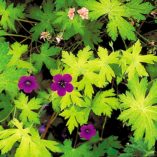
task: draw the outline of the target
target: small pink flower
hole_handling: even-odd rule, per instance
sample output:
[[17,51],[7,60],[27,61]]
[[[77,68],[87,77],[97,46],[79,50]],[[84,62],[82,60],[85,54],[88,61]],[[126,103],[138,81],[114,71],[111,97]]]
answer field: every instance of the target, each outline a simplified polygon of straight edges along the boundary
[[89,12],[87,8],[84,7],[78,10],[77,11],[79,15],[80,15],[82,19],[88,19],[88,12]]
[[40,36],[40,40],[41,39],[45,40],[43,41],[48,40],[48,42],[51,38],[51,36],[49,32],[42,32]]
[[70,8],[68,12],[68,17],[72,20],[73,20],[75,13],[75,8]]

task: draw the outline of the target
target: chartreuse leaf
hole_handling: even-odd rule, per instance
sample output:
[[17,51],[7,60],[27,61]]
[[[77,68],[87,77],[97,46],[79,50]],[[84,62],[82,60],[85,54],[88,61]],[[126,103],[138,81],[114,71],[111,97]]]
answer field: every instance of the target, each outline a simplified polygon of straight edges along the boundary
[[105,115],[110,117],[112,113],[112,110],[115,109],[115,110],[119,108],[119,104],[118,100],[115,96],[113,89],[111,89],[106,91],[100,92],[98,92],[94,98],[92,102],[92,109],[95,114],[101,116],[101,114]]
[[140,54],[142,47],[140,41],[138,40],[133,46],[125,51],[124,50],[121,58],[121,59],[119,63],[122,69],[122,73],[124,74],[124,73],[128,74],[128,78],[131,79],[133,78],[136,73],[140,76],[148,76],[148,74],[145,69],[143,65],[141,64],[143,63],[154,64],[154,62],[157,62],[157,56],[155,56],[152,54],[142,55]]
[[38,124],[40,123],[39,118],[39,117],[38,113],[37,113],[32,110],[38,110],[41,106],[40,107],[41,101],[41,99],[37,98],[33,98],[30,100],[27,99],[29,98],[22,93],[21,92],[17,100],[14,100],[14,103],[17,108],[17,109],[22,110],[21,115],[20,113],[20,118],[24,124],[25,123],[30,122]]
[[60,49],[61,48],[54,47],[50,47],[49,43],[45,43],[43,44],[42,45],[40,51],[40,53],[39,54],[33,53],[31,57],[32,59],[32,63],[33,61],[34,65],[38,72],[41,70],[43,64],[45,64],[48,69],[55,68],[57,67],[56,61],[57,60],[51,57],[55,57],[58,53],[59,55]]
[[128,85],[129,91],[126,92],[126,94],[120,94],[121,108],[122,111],[118,119],[122,120],[123,122],[127,122],[128,125],[131,125],[132,129],[134,132],[135,141],[142,140],[143,136],[145,141],[148,145],[149,150],[154,145],[157,138],[157,106],[154,105],[157,104],[157,99],[156,92],[154,92],[157,88],[157,81],[154,82],[149,91],[148,88],[148,82],[146,78],[143,78],[140,82],[137,76],[136,75],[133,79],[129,80]]
[[33,70],[34,68],[31,63],[28,62],[21,59],[23,54],[27,52],[28,49],[28,45],[21,45],[20,43],[16,42],[15,43],[11,45],[11,48],[8,53],[10,55],[12,55],[11,59],[8,64],[8,67],[15,65],[17,68],[22,68],[31,69]]
[[9,67],[9,69],[6,65],[5,68],[6,66],[5,70],[1,71],[0,76],[0,93],[4,90],[6,90],[4,91],[12,97],[16,96],[18,92],[18,81],[20,77],[27,74],[26,70],[24,69],[17,69],[14,67]]
[[4,130],[4,129],[0,124],[0,131]]
[[90,108],[88,106],[80,107],[78,107],[73,105],[71,106],[70,107],[65,109],[60,115],[63,117],[65,118],[63,119],[68,119],[67,124],[66,124],[68,127],[70,133],[72,133],[72,132],[76,126],[77,128],[79,123],[81,125],[82,125],[86,123],[87,123],[89,114],[90,112]]
[[132,157],[134,156],[145,157],[143,156],[148,157],[153,157],[155,152],[154,148],[150,149],[152,150],[148,149],[146,142],[145,144],[143,140],[135,141],[134,138],[131,137],[130,140],[130,142],[126,144],[125,148],[124,149],[124,153],[120,154],[120,156],[118,157]]
[[[100,116],[102,114],[110,117],[113,109],[117,109],[119,108],[119,104],[118,100],[115,96],[113,89],[110,90],[102,92],[98,92],[93,100],[90,99],[86,97],[84,99],[80,97],[77,97],[77,95],[75,95],[75,92],[81,96],[79,93],[74,90],[73,92],[65,95],[60,101],[61,106],[61,110],[63,110],[60,115],[66,119],[68,119],[67,123],[68,129],[71,134],[75,127],[78,127],[78,124],[82,125],[86,123],[88,121],[88,117],[91,110],[93,110],[93,111],[95,114]],[[77,106],[74,105],[77,103]]]
[[74,89],[71,93],[65,93],[67,94],[63,97],[57,96],[59,95],[55,92],[49,91],[49,93],[43,92],[39,92],[39,93],[38,97],[42,99],[43,101],[47,103],[51,102],[52,103],[52,107],[55,111],[56,112],[60,113],[62,111],[67,108],[68,108],[72,105],[74,105],[80,107],[84,107],[85,103],[84,98],[83,100],[83,95],[80,94],[80,92]]
[[13,109],[13,107],[11,103],[10,98],[8,95],[0,94],[0,122],[3,121],[9,116]]
[[126,4],[126,9],[125,11],[126,15],[134,18],[138,20],[144,20],[146,19],[144,15],[144,14],[148,14],[153,8],[154,7],[150,4],[152,3],[146,2],[145,2],[142,0],[132,0],[127,3]]
[[52,12],[54,7],[52,2],[53,1],[49,0],[44,3],[43,4],[42,9],[38,8],[40,7],[34,6],[36,7],[31,7],[29,10],[29,14],[27,16],[32,19],[39,21],[40,22],[38,22],[32,27],[30,31],[34,34],[32,34],[32,39],[33,41],[37,41],[41,33],[42,32],[46,31],[50,33],[54,33],[53,24],[54,18],[55,20],[54,16],[54,12]]
[[146,17],[142,14],[148,14],[153,8],[153,6],[148,2],[144,2],[141,0],[130,0],[130,2],[124,3],[123,3],[119,0],[102,0],[98,1],[94,0],[85,0],[87,1],[78,0],[77,3],[82,6],[87,8],[91,11],[89,13],[90,19],[95,20],[99,18],[100,16],[104,15],[108,15],[109,23],[108,21],[107,27],[107,31],[110,37],[114,40],[116,40],[118,36],[118,32],[120,34],[123,39],[135,40],[136,39],[135,32],[135,28],[131,25],[132,24],[125,19],[127,18],[133,18],[139,20],[144,20],[145,18]]
[[56,92],[51,92],[50,90],[49,95],[46,93],[43,95],[46,99],[47,100],[52,103],[52,108],[53,108],[55,112],[60,113],[61,109],[60,106],[60,102],[61,98],[58,96]]
[[119,59],[118,60],[119,56],[119,52],[114,52],[110,53],[110,56],[108,53],[107,49],[105,49],[101,47],[99,47],[98,50],[97,55],[98,53],[99,59],[97,63],[100,70],[99,76],[100,74],[100,80],[104,81],[102,82],[103,84],[105,79],[106,80],[110,82],[111,82],[112,78],[115,77],[115,74],[112,68],[111,69],[111,64],[117,64]]
[[84,102],[83,97],[80,93],[79,91],[75,90],[74,89],[71,93],[67,93],[64,97],[61,98],[60,104],[61,110],[63,110],[73,104],[79,106],[80,107],[84,105]]
[[20,143],[15,153],[15,157],[22,157],[20,156],[27,157],[41,157],[45,156],[48,157],[52,157],[51,153],[48,151],[57,152],[61,152],[61,150],[58,143],[54,141],[46,140],[41,139],[37,131],[33,128],[23,128],[23,124],[18,121],[17,119],[14,119],[10,122],[17,128],[12,128],[0,131],[0,146],[1,154],[4,154],[11,150],[15,143]]
[[110,20],[108,24],[107,25],[107,32],[114,42],[117,38],[119,33],[121,37],[125,40],[125,39],[132,40],[136,40],[136,36],[134,32],[135,32],[135,28],[131,25],[131,23],[126,21],[123,17],[119,16],[115,17],[117,16],[111,17],[113,16],[109,16],[109,20]]
[[1,0],[0,3],[0,15],[1,17],[0,24],[3,28],[3,29],[7,30],[8,29],[15,31],[16,31],[15,25],[15,21],[19,19],[19,18],[23,18],[24,17],[23,10],[24,12],[24,7],[21,5],[17,5],[16,7],[12,6],[15,4],[11,3],[11,4],[7,6],[6,2],[5,0]]
[[1,45],[0,43],[0,51],[1,49],[0,54],[1,61],[0,72],[0,92],[4,91],[3,90],[12,97],[16,96],[18,92],[18,88],[17,84],[19,79],[21,76],[26,74],[27,73],[25,69],[16,69],[16,67],[14,66],[8,67],[7,64],[9,63],[11,56],[9,55],[7,55],[9,47],[10,46],[6,43],[2,43]]
[[[65,52],[62,53],[62,62],[65,63],[65,71],[63,72],[71,74],[73,78],[73,82],[74,82],[76,87],[78,87],[78,90],[84,90],[84,95],[90,97],[91,99],[93,92],[94,94],[93,86],[91,85],[94,85],[98,87],[102,87],[106,85],[105,80],[100,80],[99,76],[98,72],[99,73],[98,69],[99,69],[97,62],[93,62],[92,57],[93,59],[93,53],[88,49],[90,48],[86,47],[78,52],[77,57],[71,53]],[[77,81],[79,77],[81,78],[77,83]],[[102,85],[102,81],[104,82]]]
[[16,69],[16,67],[14,66],[7,67],[9,66],[7,66],[10,61],[11,57],[11,55],[8,55],[9,48],[9,44],[5,42],[1,42],[0,45],[0,57],[1,59],[0,66],[1,64],[0,69],[0,94],[3,90],[11,97],[13,97],[17,95],[18,91],[18,86],[17,86],[19,78],[23,75],[27,74],[26,69]]
[[70,140],[66,140],[65,139],[64,144],[61,148],[64,154],[60,157],[85,157],[89,156],[87,157],[92,157],[93,154],[92,153],[90,150],[91,148],[91,146],[85,143],[86,144],[81,144],[79,147],[75,148],[72,147],[72,142]]

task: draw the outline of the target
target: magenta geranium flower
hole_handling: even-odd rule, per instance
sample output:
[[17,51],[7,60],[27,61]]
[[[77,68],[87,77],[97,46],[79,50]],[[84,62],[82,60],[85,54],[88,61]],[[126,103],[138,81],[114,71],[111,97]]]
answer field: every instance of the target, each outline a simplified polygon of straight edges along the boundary
[[19,80],[18,85],[19,89],[23,90],[25,93],[31,93],[32,91],[37,89],[38,88],[38,84],[36,78],[33,76],[22,76]]
[[85,125],[81,126],[81,127],[80,131],[81,129],[80,136],[80,137],[86,139],[86,140],[90,140],[92,137],[96,135],[96,130],[93,125],[94,124],[87,124],[89,125]]
[[72,81],[72,76],[70,74],[66,74],[62,75],[60,74],[58,74],[54,76],[53,79],[54,82],[52,83],[50,88],[52,89],[50,90],[57,91],[57,92],[59,96],[63,96],[67,93],[65,92],[72,92],[73,90],[73,86],[70,82]]

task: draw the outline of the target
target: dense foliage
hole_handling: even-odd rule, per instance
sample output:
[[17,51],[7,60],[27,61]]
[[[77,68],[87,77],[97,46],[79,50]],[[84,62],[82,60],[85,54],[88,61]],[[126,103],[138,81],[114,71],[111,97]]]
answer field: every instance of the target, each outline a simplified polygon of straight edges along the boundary
[[[17,0],[0,0],[0,113],[0,156],[5,157],[49,157],[53,156],[70,157],[144,157],[156,156],[155,151],[155,145],[157,138],[157,71],[156,38],[157,30],[145,33],[143,28],[146,24],[156,26],[157,20],[157,1],[131,0],[42,0],[44,1],[32,0],[19,1]],[[120,133],[122,129],[122,134],[113,131],[117,125]],[[107,126],[112,126],[112,130],[108,130]],[[126,135],[122,135],[124,131]]]

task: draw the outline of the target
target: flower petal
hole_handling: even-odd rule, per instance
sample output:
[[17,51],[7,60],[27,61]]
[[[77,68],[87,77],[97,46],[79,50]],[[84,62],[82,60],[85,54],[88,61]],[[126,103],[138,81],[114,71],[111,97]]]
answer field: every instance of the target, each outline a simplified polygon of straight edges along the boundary
[[68,16],[72,21],[75,15],[75,8],[70,8],[68,12]]
[[66,82],[71,82],[72,80],[72,76],[69,74],[64,74],[63,76],[63,80]]
[[18,88],[21,89],[23,89],[23,82],[20,81],[18,84]]
[[80,132],[84,132],[87,128],[87,125],[82,125],[84,126],[81,126],[80,130],[82,131]]
[[32,83],[31,87],[35,90],[39,88],[38,84],[36,83],[38,82],[32,82]]
[[56,82],[58,82],[63,79],[63,76],[60,74],[56,74],[58,75],[53,76],[53,80]]
[[78,10],[77,9],[77,13],[81,16],[82,19],[88,19],[88,12],[89,12],[87,8],[84,7]]
[[[85,125],[81,126],[81,127],[80,131],[81,129],[80,136],[81,138],[85,138],[86,140],[90,140],[91,138],[92,137],[96,135],[96,129],[95,129],[93,124],[87,124],[89,125]],[[87,131],[88,129],[88,133]]]
[[64,89],[59,89],[57,92],[59,96],[64,96],[66,94],[66,90]]
[[18,84],[19,89],[23,89],[24,83],[27,79],[27,76],[24,76],[20,77]]
[[65,87],[65,88],[67,92],[72,92],[74,88],[72,84],[67,83]]
[[85,134],[82,138],[87,139],[85,140],[90,140],[92,136],[88,134],[89,135]]
[[88,124],[87,127],[92,130],[93,129],[95,129],[93,125],[94,124]]
[[57,83],[52,83],[50,86],[51,90],[54,91],[58,90],[59,88]]
[[90,133],[86,133],[85,131],[80,133],[80,137],[86,139],[86,140],[90,140],[92,136]]
[[35,90],[39,87],[35,76],[29,76],[29,78],[27,80],[31,82],[31,83],[30,87],[34,90]]
[[30,87],[26,87],[22,90],[26,93],[30,93],[34,90]]
[[[31,93],[32,91],[37,89],[38,88],[38,84],[36,79],[35,76],[22,76],[19,80],[18,85],[19,89],[25,90],[23,91],[26,93]],[[28,81],[30,84],[27,84]]]

